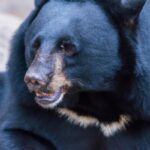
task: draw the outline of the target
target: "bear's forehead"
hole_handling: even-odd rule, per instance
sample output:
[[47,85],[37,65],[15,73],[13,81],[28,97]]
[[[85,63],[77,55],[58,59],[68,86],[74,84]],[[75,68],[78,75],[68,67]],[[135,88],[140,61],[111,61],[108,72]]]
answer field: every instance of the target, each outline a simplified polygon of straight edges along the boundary
[[[54,1],[50,1],[42,7],[41,11],[38,14],[33,21],[30,27],[28,28],[29,34],[25,34],[28,35],[25,40],[29,41],[29,40],[34,38],[38,33],[44,34],[46,36],[53,35],[58,33],[62,33],[62,31],[66,32],[68,33],[71,29],[71,33],[74,30],[83,35],[87,34],[86,35],[86,37],[89,38],[94,35],[98,40],[100,36],[105,36],[105,33],[110,34],[112,30],[113,34],[111,35],[116,35],[116,33],[114,33],[114,29],[112,25],[111,21],[105,12],[98,4],[89,2],[91,0],[86,0],[89,1],[82,4],[70,3],[74,1],[72,1],[65,3],[65,0],[61,1],[62,0],[52,0]],[[98,38],[96,34],[95,36],[95,31],[97,35],[99,33],[99,37]],[[42,33],[46,31],[46,34]],[[106,31],[109,29],[109,32]],[[61,32],[58,31],[62,30],[61,31]],[[91,32],[86,32],[89,31]]]
[[[56,18],[57,16],[61,16],[66,17],[66,19],[70,17],[71,18],[73,19],[78,17],[82,17],[82,19],[88,16],[89,16],[88,20],[92,20],[92,18],[100,18],[104,17],[104,14],[106,14],[103,8],[103,6],[101,6],[101,4],[94,3],[96,2],[92,0],[54,0],[49,2],[43,6],[39,14],[40,16],[41,20],[42,18],[51,17]],[[90,16],[93,16],[91,19]],[[45,17],[41,17],[42,15]],[[100,16],[101,15],[103,16]]]

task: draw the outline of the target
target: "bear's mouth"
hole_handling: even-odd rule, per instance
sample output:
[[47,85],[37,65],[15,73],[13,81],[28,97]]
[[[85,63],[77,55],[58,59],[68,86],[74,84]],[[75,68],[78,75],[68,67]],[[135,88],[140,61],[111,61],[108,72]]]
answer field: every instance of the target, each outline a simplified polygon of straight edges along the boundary
[[52,108],[56,106],[62,101],[65,94],[66,93],[63,87],[60,87],[62,88],[58,88],[56,91],[50,92],[45,92],[39,91],[35,93],[36,97],[35,96],[36,103],[44,108]]

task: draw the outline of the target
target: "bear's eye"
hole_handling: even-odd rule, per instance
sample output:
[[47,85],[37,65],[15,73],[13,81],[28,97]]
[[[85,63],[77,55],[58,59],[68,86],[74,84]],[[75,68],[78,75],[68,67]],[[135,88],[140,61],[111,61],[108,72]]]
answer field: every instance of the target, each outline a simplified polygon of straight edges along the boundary
[[77,52],[77,50],[75,44],[74,45],[71,41],[67,40],[69,41],[64,41],[60,44],[60,48],[66,55],[71,56],[75,55]]
[[36,50],[40,48],[41,44],[41,40],[38,38],[33,42],[32,47],[35,51]]

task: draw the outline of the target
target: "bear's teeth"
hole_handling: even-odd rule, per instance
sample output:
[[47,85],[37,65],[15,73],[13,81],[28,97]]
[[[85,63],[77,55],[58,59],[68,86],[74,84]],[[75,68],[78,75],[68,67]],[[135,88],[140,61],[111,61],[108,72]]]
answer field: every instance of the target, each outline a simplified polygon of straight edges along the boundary
[[36,96],[53,96],[55,94],[53,93],[46,93],[42,92],[38,92],[37,91]]

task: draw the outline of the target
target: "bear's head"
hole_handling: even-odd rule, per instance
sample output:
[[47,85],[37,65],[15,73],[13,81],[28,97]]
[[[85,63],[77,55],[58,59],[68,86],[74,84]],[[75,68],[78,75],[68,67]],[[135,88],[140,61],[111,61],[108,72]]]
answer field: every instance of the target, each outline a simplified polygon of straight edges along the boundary
[[25,79],[30,91],[35,92],[36,96],[36,100],[42,107],[54,107],[62,101],[66,94],[69,94],[69,92],[77,90],[78,92],[85,91],[104,91],[113,90],[114,81],[116,74],[121,69],[121,63],[118,51],[119,47],[119,41],[118,32],[115,28],[112,22],[108,17],[104,10],[100,6],[93,2],[87,1],[82,2],[56,1],[50,1],[45,4],[27,31],[25,39],[26,47],[26,62],[28,66],[28,70],[26,74]]
[[132,38],[129,38],[130,34],[134,34],[138,19],[138,16],[143,6],[145,1],[133,0],[134,1],[122,0],[105,1],[101,0],[58,0],[44,1],[36,0],[36,6],[41,8],[39,12],[27,30],[25,37],[25,43],[26,51],[25,49],[26,64],[28,69],[24,79],[29,90],[35,93],[35,99],[38,104],[44,108],[55,108],[64,103],[65,107],[69,103],[73,103],[74,96],[90,92],[110,92],[115,93],[120,88],[122,93],[122,87],[128,88],[128,86],[134,75],[134,64],[135,66],[134,52],[132,48]]

